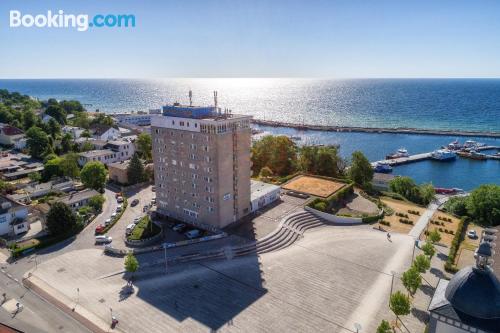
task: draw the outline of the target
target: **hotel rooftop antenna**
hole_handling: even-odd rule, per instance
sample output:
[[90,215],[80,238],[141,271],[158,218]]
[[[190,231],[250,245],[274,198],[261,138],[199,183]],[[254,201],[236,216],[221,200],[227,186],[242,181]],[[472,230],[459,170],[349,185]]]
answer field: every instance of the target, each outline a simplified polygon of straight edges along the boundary
[[190,102],[189,106],[192,107],[192,91],[190,88],[189,93],[189,104]]
[[215,110],[220,116],[220,111],[218,109],[218,104],[217,91],[214,91],[214,102]]

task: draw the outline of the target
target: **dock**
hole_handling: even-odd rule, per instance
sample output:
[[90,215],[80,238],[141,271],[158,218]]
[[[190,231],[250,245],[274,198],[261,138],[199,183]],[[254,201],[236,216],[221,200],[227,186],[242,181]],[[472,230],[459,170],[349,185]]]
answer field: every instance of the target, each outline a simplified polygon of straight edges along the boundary
[[[374,167],[379,163],[383,163],[387,164],[391,166],[395,166],[417,162],[433,158],[432,157],[432,151],[427,153],[423,153],[419,154],[411,155],[407,157],[403,157],[392,159],[387,159],[373,162],[370,164]],[[492,150],[496,149],[500,151],[500,146],[483,146],[475,148],[477,151]],[[500,156],[492,155],[486,155],[486,158],[489,159],[500,160]]]

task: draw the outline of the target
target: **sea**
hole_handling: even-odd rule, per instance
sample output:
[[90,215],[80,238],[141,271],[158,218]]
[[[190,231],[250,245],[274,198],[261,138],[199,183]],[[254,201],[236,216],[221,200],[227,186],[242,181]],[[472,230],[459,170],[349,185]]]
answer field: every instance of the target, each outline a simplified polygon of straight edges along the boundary
[[[176,102],[187,104],[189,90],[193,91],[193,105],[213,105],[213,92],[217,91],[219,106],[231,109],[233,113],[249,114],[259,119],[305,124],[368,127],[395,128],[399,127],[440,130],[461,130],[487,132],[500,132],[500,79],[356,79],[342,80],[279,78],[215,78],[209,79],[76,79],[0,80],[0,88],[19,92],[41,99],[76,99],[82,102],[88,110],[110,113],[138,111],[146,111]],[[432,151],[457,139],[464,141],[469,139],[500,147],[500,139],[478,137],[464,137],[406,134],[307,131],[259,126],[265,133],[299,136],[298,144],[339,144],[341,154],[347,159],[354,150],[362,150],[371,161],[381,160],[386,155],[404,146],[411,154]],[[476,161],[458,158],[455,162],[426,161],[395,167],[394,174],[411,176],[419,183],[430,182],[439,187],[455,187],[470,190],[484,183],[500,183],[500,160]]]

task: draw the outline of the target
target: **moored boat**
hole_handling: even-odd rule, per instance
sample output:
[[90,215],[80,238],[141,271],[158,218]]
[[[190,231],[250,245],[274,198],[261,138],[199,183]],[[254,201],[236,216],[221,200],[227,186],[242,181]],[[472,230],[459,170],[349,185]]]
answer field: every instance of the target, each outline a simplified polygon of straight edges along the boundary
[[408,157],[409,155],[408,151],[404,148],[400,148],[395,153],[387,155],[386,158],[387,159],[393,159],[405,157]]
[[474,150],[469,150],[471,151],[463,151],[456,153],[460,156],[466,158],[477,160],[486,160],[487,158],[486,154],[480,153]]
[[389,165],[389,164],[382,162],[378,162],[373,169],[374,169],[375,172],[380,173],[391,173],[393,170],[392,166]]
[[450,161],[455,159],[456,157],[456,153],[450,150],[444,149],[433,151],[431,156],[434,160],[443,161]]

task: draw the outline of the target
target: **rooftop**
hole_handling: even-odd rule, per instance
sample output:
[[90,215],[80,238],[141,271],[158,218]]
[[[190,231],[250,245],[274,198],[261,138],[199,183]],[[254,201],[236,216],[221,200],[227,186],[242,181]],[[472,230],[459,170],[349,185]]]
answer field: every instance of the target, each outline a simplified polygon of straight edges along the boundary
[[274,191],[280,190],[280,187],[276,185],[270,184],[264,182],[253,180],[251,180],[251,201],[252,201]]
[[127,169],[129,164],[129,160],[126,161],[113,163],[108,165],[108,168],[114,168],[118,169],[125,170]]
[[95,190],[91,189],[88,189],[83,191],[68,195],[69,196],[62,197],[57,201],[62,202],[68,205],[79,202],[100,194],[100,193]]
[[101,156],[105,156],[114,153],[110,150],[108,149],[105,149],[101,150],[93,150],[85,152],[79,153],[80,156],[88,158],[96,157]]
[[25,133],[20,129],[10,125],[4,124],[0,124],[0,128],[3,134],[8,136],[21,135]]
[[395,176],[390,174],[380,173],[374,173],[373,176],[373,180],[384,181],[388,182],[397,177]]
[[182,105],[179,103],[175,103],[172,105],[166,105],[162,107],[163,115],[164,116],[187,118],[190,118],[204,120],[218,120],[233,119],[249,117],[251,116],[244,115],[232,114],[230,110],[226,109],[224,110],[218,107],[212,106],[200,106]]

